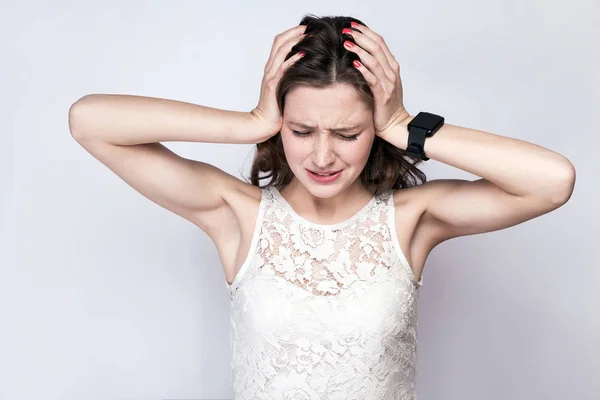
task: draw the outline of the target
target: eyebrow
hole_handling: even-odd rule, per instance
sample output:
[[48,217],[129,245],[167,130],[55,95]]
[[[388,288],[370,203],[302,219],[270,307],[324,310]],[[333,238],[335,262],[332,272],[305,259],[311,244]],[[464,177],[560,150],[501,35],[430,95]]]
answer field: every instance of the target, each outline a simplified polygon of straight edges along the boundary
[[[333,132],[349,132],[361,127],[362,124],[357,124],[351,126],[328,129],[328,131]],[[300,122],[290,121],[289,124],[291,124],[307,129],[314,129],[314,127]]]

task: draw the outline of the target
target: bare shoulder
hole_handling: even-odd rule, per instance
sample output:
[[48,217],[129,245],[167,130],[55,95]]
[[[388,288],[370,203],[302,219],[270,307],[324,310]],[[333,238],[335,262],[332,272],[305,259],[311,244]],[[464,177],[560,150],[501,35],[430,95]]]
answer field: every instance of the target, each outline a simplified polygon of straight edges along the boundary
[[227,188],[223,192],[224,206],[206,211],[197,219],[202,221],[202,228],[212,240],[217,250],[227,281],[231,282],[239,269],[241,262],[244,258],[244,253],[250,244],[255,222],[258,214],[261,198],[261,188],[228,174],[224,179],[228,182],[223,186]]
[[[403,251],[410,261],[414,246],[416,240],[422,240],[423,233],[417,234],[421,231],[420,226],[421,219],[426,209],[427,189],[424,184],[405,188],[396,189],[393,193],[393,197],[395,212],[395,219],[397,230],[398,240]],[[424,247],[419,245],[416,247]]]
[[414,231],[411,239],[411,243],[415,243],[423,249],[422,251],[428,252],[444,240],[442,232],[438,232],[439,226],[427,211],[432,201],[449,192],[465,182],[464,180],[454,179],[436,179],[408,188],[396,190],[394,194],[394,202],[396,207],[403,207],[410,210],[410,214],[415,221]]
[[258,210],[261,196],[261,192],[260,188],[255,186],[229,174],[223,173],[222,179],[226,181],[223,187],[222,196],[225,203],[220,207],[205,211],[197,216],[197,221],[192,221],[202,228],[211,238],[219,250],[223,248],[234,248],[240,240],[245,226],[254,209]]
[[394,206],[396,210],[395,219],[399,245],[410,264],[416,277],[421,277],[425,263],[431,251],[441,242],[437,224],[430,220],[430,216],[426,212],[431,201],[445,191],[450,189],[455,184],[446,180],[432,180],[425,183],[407,188],[398,189],[394,191]]
[[466,181],[462,180],[456,179],[437,179],[425,182],[425,183],[407,188],[396,190],[394,194],[394,200],[396,205],[414,201],[421,205],[422,211],[424,212],[431,200],[448,191],[452,190]]
[[213,226],[212,232],[219,232],[211,237],[218,252],[222,267],[224,271],[226,281],[230,283],[237,274],[248,253],[259,211],[262,193],[261,188],[238,179],[223,196],[227,205],[211,212],[212,214],[208,218]]
[[425,182],[427,183],[406,188],[398,189],[394,191],[394,204],[397,209],[401,208],[405,211],[410,211],[411,217],[418,219],[425,212],[428,199],[431,195],[430,182]]

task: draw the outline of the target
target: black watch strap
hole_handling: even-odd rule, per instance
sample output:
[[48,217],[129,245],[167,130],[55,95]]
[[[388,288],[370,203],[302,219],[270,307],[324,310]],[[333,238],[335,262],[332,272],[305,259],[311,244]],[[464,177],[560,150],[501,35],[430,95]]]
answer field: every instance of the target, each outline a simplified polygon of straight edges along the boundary
[[408,143],[406,151],[411,157],[419,158],[425,161],[430,160],[426,156],[424,152],[424,143],[427,136],[427,130],[423,128],[413,126],[409,128],[409,132]]
[[425,161],[429,160],[424,151],[425,139],[434,135],[444,124],[444,117],[428,112],[419,112],[408,124],[407,128],[409,132],[408,142],[406,151],[409,156]]

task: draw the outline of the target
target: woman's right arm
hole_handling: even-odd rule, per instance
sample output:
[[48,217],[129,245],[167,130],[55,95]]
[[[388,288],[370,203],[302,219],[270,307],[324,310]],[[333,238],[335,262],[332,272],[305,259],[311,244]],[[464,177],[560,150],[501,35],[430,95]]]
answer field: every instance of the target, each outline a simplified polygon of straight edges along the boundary
[[73,104],[69,112],[69,123],[71,132],[75,139],[92,139],[116,145],[133,145],[149,143],[176,141],[216,143],[249,144],[258,143],[265,135],[265,130],[253,115],[249,112],[228,111],[175,100],[129,95],[103,94],[91,94],[83,97]]
[[85,149],[137,191],[155,203],[191,221],[205,231],[218,244],[231,244],[239,239],[234,236],[240,231],[228,226],[236,223],[230,204],[244,191],[248,190],[251,185],[209,164],[180,157],[158,142],[165,141],[177,141],[248,144],[261,143],[278,133],[282,125],[282,119],[276,99],[276,90],[280,78],[287,68],[302,57],[302,53],[298,52],[286,59],[293,47],[306,37],[306,25],[299,25],[276,35],[263,75],[258,105],[250,112],[227,111],[174,100],[128,95],[96,94],[85,96],[74,103],[69,110],[69,127],[72,135]]
[[127,95],[94,94],[85,96],[74,103],[69,110],[69,128],[74,139],[91,154],[137,191],[150,200],[199,226],[215,241],[230,233],[224,230],[222,218],[224,212],[212,212],[227,207],[230,196],[239,196],[239,191],[249,184],[207,163],[184,158],[174,153],[159,142],[164,141],[176,141],[249,144],[263,141],[275,134],[274,127],[266,128],[249,112],[226,111],[173,100]]

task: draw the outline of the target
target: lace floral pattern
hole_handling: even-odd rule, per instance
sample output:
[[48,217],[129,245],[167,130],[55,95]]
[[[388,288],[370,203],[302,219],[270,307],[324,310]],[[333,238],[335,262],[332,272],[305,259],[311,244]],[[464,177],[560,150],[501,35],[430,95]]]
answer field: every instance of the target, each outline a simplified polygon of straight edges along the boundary
[[299,217],[274,186],[263,189],[260,208],[249,255],[231,285],[226,283],[231,302],[231,364],[235,399],[331,400],[336,399],[379,399],[416,400],[415,388],[417,347],[417,313],[418,291],[423,281],[417,281],[397,242],[395,227],[392,190],[376,196],[349,220],[333,225],[318,225]]

